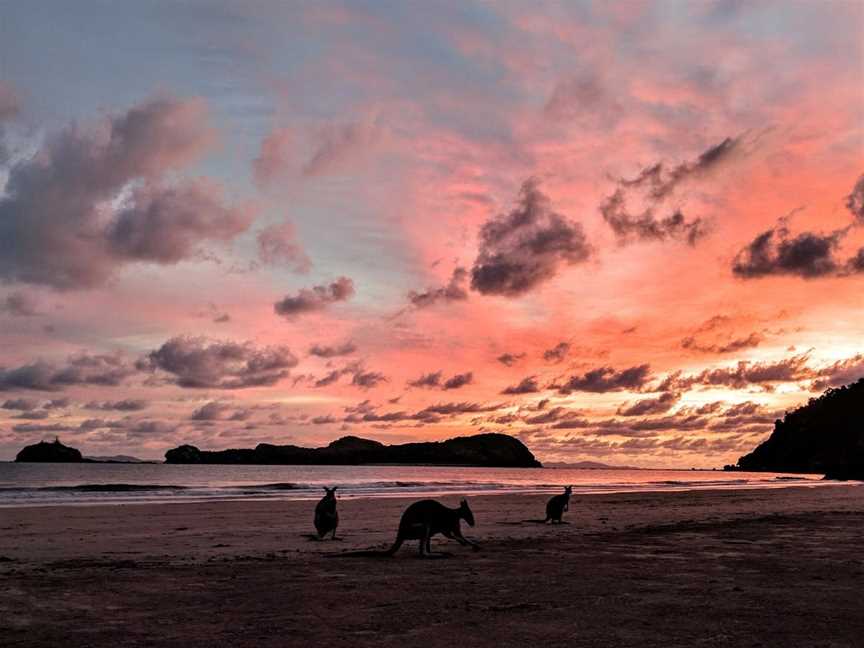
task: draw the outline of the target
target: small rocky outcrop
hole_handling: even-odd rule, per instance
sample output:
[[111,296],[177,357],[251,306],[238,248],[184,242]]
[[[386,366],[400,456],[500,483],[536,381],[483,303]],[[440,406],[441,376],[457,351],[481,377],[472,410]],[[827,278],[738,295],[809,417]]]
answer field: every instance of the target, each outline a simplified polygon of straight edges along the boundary
[[52,442],[48,442],[42,441],[36,444],[27,446],[18,453],[15,460],[17,462],[69,463],[80,463],[85,461],[80,451],[74,448],[62,444],[58,439]]

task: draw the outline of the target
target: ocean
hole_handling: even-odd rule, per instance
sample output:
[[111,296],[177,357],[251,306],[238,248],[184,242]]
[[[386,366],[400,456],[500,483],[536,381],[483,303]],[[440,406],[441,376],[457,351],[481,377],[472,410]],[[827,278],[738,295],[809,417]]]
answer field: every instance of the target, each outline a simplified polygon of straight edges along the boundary
[[321,497],[323,485],[338,485],[341,498],[363,498],[558,492],[563,485],[572,485],[574,494],[719,489],[774,488],[792,485],[820,486],[833,484],[816,475],[680,470],[545,468],[528,469],[409,466],[283,466],[130,464],[48,464],[0,462],[0,507],[190,502],[214,500],[313,500]]

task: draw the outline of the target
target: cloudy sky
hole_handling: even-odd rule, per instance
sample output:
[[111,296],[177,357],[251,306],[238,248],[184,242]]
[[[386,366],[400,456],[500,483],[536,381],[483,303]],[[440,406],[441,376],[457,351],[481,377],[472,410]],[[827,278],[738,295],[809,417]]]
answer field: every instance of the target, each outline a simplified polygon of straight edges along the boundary
[[347,433],[393,443],[496,430],[518,436],[545,461],[596,460],[642,466],[717,466],[733,461],[768,435],[775,417],[822,391],[864,376],[864,4],[855,0],[577,3],[474,2],[51,2],[3,3],[0,24],[0,459],[11,459],[23,445],[55,436],[91,455],[125,453],[153,459],[182,442],[215,449],[267,442],[321,445]]

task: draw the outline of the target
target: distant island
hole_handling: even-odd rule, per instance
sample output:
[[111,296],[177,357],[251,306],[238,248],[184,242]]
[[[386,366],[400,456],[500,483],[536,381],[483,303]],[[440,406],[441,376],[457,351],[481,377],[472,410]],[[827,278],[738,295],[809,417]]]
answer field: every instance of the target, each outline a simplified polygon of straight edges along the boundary
[[783,420],[777,420],[772,435],[750,453],[741,457],[735,465],[725,466],[726,470],[814,473],[824,473],[828,479],[849,479],[864,480],[864,378],[847,386],[829,389],[820,397],[812,399],[805,405],[785,414]]
[[471,436],[459,437],[440,442],[427,442],[387,445],[375,441],[352,436],[343,437],[322,448],[311,448],[289,445],[258,444],[254,449],[233,449],[218,451],[205,451],[191,445],[184,445],[166,452],[166,464],[251,464],[274,465],[342,465],[383,464],[495,467],[542,467],[527,447],[517,439],[503,434],[488,433]]
[[573,463],[561,462],[544,463],[545,468],[563,468],[589,470],[640,470],[640,468],[629,466],[610,465],[601,462],[591,461],[581,461]]

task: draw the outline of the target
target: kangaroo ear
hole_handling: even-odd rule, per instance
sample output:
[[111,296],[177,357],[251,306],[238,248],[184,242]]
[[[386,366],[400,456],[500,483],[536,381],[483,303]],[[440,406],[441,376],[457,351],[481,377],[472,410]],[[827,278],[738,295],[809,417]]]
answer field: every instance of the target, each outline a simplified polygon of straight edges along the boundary
[[337,490],[338,486],[334,486],[331,490],[331,491],[335,492]]
[[328,487],[324,486],[322,487],[325,492],[329,492],[329,491]]

